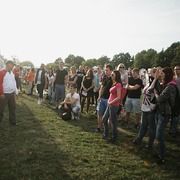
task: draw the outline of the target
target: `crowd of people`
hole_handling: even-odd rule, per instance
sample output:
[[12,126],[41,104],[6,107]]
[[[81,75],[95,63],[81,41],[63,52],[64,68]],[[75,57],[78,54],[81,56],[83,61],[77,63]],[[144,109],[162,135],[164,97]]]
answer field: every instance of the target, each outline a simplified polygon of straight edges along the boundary
[[[178,64],[173,68],[167,67],[163,68],[159,67],[155,68],[151,68],[147,70],[147,77],[139,75],[139,69],[135,68],[130,68],[126,69],[125,65],[121,63],[114,69],[110,64],[105,64],[103,68],[101,65],[94,68],[80,66],[77,71],[75,66],[70,67],[69,72],[64,66],[64,61],[59,61],[59,67],[56,71],[50,67],[47,71],[44,64],[41,64],[40,68],[36,70],[33,68],[24,72],[22,68],[17,65],[14,66],[13,61],[7,61],[5,70],[0,71],[0,123],[2,120],[5,106],[8,104],[9,110],[9,121],[11,125],[16,124],[15,109],[15,98],[14,93],[18,95],[18,90],[22,92],[22,82],[28,82],[27,95],[32,96],[34,87],[36,86],[39,97],[38,98],[38,106],[43,103],[45,89],[48,93],[46,96],[50,104],[56,109],[62,108],[71,110],[71,119],[79,119],[82,113],[88,114],[91,106],[95,106],[97,117],[97,127],[93,131],[103,133],[102,138],[111,142],[117,142],[119,135],[117,128],[117,122],[123,109],[125,112],[125,118],[121,126],[125,127],[129,125],[130,118],[132,111],[135,115],[134,121],[134,128],[139,131],[137,136],[133,142],[136,145],[140,145],[149,128],[149,139],[143,150],[151,150],[155,139],[158,141],[157,163],[162,165],[165,161],[165,152],[164,131],[167,124],[170,120],[171,124],[170,134],[174,137],[177,137],[180,108],[180,64]],[[109,138],[109,129],[112,128],[112,136]]]

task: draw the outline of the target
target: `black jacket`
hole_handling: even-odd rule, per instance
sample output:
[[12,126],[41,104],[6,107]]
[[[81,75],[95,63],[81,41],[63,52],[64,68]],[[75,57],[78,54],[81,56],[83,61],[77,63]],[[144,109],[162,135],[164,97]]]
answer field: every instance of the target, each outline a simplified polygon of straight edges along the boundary
[[172,113],[172,109],[175,105],[176,92],[176,88],[174,84],[170,83],[166,85],[164,89],[160,95],[157,99],[157,109],[158,113],[162,114],[163,115],[171,115]]
[[[41,77],[41,83],[44,88],[46,81],[45,70],[42,70]],[[36,84],[37,82],[37,80],[39,72],[41,69],[38,69],[36,73],[35,82]]]

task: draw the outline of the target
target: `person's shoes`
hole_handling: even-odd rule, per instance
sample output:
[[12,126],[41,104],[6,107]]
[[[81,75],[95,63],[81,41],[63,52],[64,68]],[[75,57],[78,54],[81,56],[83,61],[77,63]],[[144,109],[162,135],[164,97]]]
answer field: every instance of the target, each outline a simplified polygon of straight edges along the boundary
[[97,132],[96,133],[101,131],[100,128],[97,128],[93,130],[93,132]]
[[170,134],[172,138],[176,138],[177,137],[177,133],[175,132],[171,132],[168,134]]
[[161,156],[158,154],[154,154],[152,157],[155,159],[161,159]]
[[102,139],[107,140],[108,140],[108,137],[103,135],[102,134]]
[[54,110],[58,110],[58,107],[54,106],[52,107]]
[[152,146],[147,145],[143,147],[142,150],[147,151],[152,150]]
[[113,143],[117,142],[117,138],[116,137],[112,137],[109,141],[111,143]]
[[78,113],[74,113],[74,119],[76,120],[80,120],[80,112],[76,112]]
[[134,140],[131,142],[135,145],[140,145],[140,143],[135,140]]
[[164,159],[160,159],[156,162],[154,163],[157,165],[162,165],[166,162],[165,161]]
[[38,99],[38,105],[41,105],[42,103],[42,99]]
[[140,130],[140,125],[139,124],[135,124],[134,127],[134,129],[138,130],[139,128]]
[[10,126],[17,126],[17,123],[10,123]]
[[74,113],[71,112],[71,120],[74,120]]
[[128,121],[124,121],[121,125],[122,126],[128,126],[129,122]]

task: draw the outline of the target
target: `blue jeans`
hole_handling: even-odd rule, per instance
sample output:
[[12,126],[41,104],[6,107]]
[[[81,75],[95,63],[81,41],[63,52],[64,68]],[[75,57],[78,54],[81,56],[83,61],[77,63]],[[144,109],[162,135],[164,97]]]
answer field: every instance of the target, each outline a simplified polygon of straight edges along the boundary
[[147,132],[148,128],[149,125],[149,140],[147,144],[150,147],[152,147],[153,143],[155,139],[156,133],[155,117],[155,113],[151,112],[142,112],[142,117],[141,128],[140,128],[138,136],[135,141],[139,144],[140,144],[143,138]]
[[171,121],[171,132],[173,133],[177,133],[178,126],[179,122],[179,116],[172,116]]
[[108,105],[105,112],[103,117],[102,120],[104,127],[104,137],[108,137],[109,130],[108,125],[108,118],[110,121],[112,126],[113,138],[117,138],[117,113],[119,109],[119,106],[116,106]]
[[63,85],[59,84],[56,84],[55,87],[55,91],[56,101],[59,102],[57,101],[62,100],[63,101],[65,97],[65,85],[61,84]]
[[167,124],[169,120],[170,116],[168,115],[162,115],[158,113],[157,112],[155,116],[156,130],[156,138],[158,142],[158,155],[160,155],[160,158],[163,159],[164,159],[165,155],[166,147],[165,148],[164,135],[164,131]]
[[107,106],[107,101],[108,99],[101,98],[99,106],[99,109],[98,114],[101,116],[103,116],[106,110]]

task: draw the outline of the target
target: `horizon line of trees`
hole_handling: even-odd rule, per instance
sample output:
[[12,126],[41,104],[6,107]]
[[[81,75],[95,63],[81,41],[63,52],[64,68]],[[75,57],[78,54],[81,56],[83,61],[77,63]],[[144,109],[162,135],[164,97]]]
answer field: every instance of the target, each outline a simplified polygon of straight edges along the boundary
[[[74,65],[77,69],[81,64],[83,67],[87,66],[91,67],[100,65],[104,66],[104,64],[110,63],[113,67],[117,67],[118,64],[122,63],[124,64],[126,68],[131,67],[140,68],[138,69],[144,68],[146,69],[159,66],[164,67],[172,67],[179,63],[180,63],[180,42],[176,42],[166,49],[166,50],[162,49],[159,53],[155,50],[153,49],[143,50],[135,55],[136,56],[132,56],[127,52],[128,53],[123,53],[115,54],[112,59],[106,56],[101,56],[100,58],[96,59],[95,58],[86,60],[82,57],[71,54],[64,60],[66,66],[69,67]],[[12,58],[13,61],[21,66],[27,66],[34,67],[34,64],[30,61],[23,61],[21,62],[15,57]],[[59,61],[63,59],[60,57],[53,62],[46,65],[46,68],[52,67],[53,68],[58,68],[59,66]],[[1,56],[6,63],[7,59],[4,59],[1,54]]]

